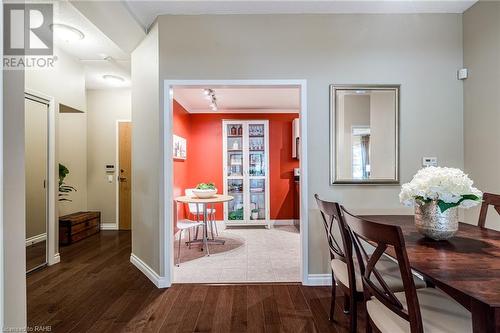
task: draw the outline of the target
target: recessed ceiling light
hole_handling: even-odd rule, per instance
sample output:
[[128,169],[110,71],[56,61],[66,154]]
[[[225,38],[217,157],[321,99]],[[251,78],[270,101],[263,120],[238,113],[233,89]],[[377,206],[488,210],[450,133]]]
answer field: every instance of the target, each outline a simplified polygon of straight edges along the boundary
[[57,38],[59,38],[67,42],[72,42],[84,39],[85,37],[84,33],[78,29],[68,25],[64,24],[60,24],[54,23],[56,24],[51,24],[50,27],[55,34]]
[[109,74],[105,74],[107,75],[103,75],[103,79],[110,82],[115,83],[121,83],[125,82],[125,79],[123,77],[115,75]]

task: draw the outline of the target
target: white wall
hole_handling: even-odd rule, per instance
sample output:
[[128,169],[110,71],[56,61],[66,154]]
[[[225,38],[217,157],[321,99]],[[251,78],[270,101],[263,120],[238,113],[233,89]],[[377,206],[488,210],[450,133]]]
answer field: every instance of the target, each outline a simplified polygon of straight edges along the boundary
[[148,35],[132,54],[131,68],[132,72],[132,121],[133,125],[132,148],[132,253],[158,274],[161,274],[160,253],[162,247],[159,245],[161,212],[159,203],[161,199],[160,171],[162,167],[161,155],[162,143],[162,117],[160,111],[159,69],[158,25],[154,25]]
[[58,48],[53,51],[58,59],[52,69],[39,69],[26,71],[26,88],[43,93],[55,99],[57,118],[56,161],[65,165],[71,171],[65,180],[66,183],[75,187],[77,191],[70,194],[71,202],[59,202],[59,214],[63,215],[74,212],[87,209],[87,113],[65,113],[59,114],[57,107],[61,103],[82,111],[86,112],[86,100],[84,66],[74,58],[68,55]]
[[3,151],[6,158],[3,167],[3,230],[5,237],[2,244],[4,256],[3,261],[4,278],[2,287],[3,291],[4,317],[4,327],[14,327],[21,328],[26,326],[26,276],[25,245],[25,184],[24,151],[24,71],[12,70],[4,70],[3,75]]
[[[480,1],[464,13],[463,22],[464,65],[469,71],[469,76],[464,82],[464,127],[465,155],[465,170],[474,181],[478,188],[487,192],[500,193],[500,179],[499,175],[500,165],[500,70],[500,2]],[[486,226],[492,228],[500,230],[500,218],[494,209],[490,208]],[[468,210],[465,215],[468,222],[477,223],[479,212],[478,208]]]
[[113,182],[108,182],[107,175],[105,169],[105,164],[112,164],[117,165],[116,156],[116,141],[117,137],[116,132],[117,120],[131,120],[131,94],[130,89],[110,89],[108,90],[88,90],[87,93],[87,164],[88,176],[87,180],[88,186],[88,210],[101,210],[101,219],[102,223],[116,223],[116,180],[119,170],[115,170]]
[[[160,80],[169,79],[307,79],[308,90],[309,197],[310,216],[309,227],[309,273],[328,273],[328,254],[323,227],[313,197],[314,192],[326,199],[339,201],[355,213],[411,213],[408,209],[402,207],[398,200],[399,186],[329,186],[329,84],[401,84],[401,180],[406,183],[420,167],[422,156],[438,156],[441,165],[463,167],[463,118],[462,83],[456,79],[456,70],[462,66],[462,28],[461,15],[449,14],[424,14],[420,15],[271,15],[163,16],[158,19],[160,27]],[[144,126],[150,126],[159,119],[148,114],[149,120]],[[161,182],[153,173],[148,181]],[[149,201],[157,203],[151,196]]]

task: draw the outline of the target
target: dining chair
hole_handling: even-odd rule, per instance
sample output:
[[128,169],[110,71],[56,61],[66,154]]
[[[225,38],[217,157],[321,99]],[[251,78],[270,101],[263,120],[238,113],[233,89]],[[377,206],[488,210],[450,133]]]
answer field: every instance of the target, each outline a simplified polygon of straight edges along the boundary
[[485,228],[485,226],[487,215],[488,209],[490,205],[494,207],[498,214],[500,214],[500,195],[496,194],[488,193],[483,193],[483,199],[482,203],[478,222],[478,226],[481,228]]
[[[321,200],[318,194],[314,195],[321,214],[327,237],[330,255],[330,263],[332,275],[332,285],[330,311],[330,320],[333,321],[335,304],[336,290],[336,283],[340,287],[344,295],[344,313],[349,314],[350,332],[356,332],[357,328],[357,306],[363,299],[363,286],[356,258],[353,253],[353,248],[351,236],[344,219],[342,212],[341,207],[338,203]],[[403,284],[398,273],[399,269],[396,263],[385,255],[380,261],[379,268],[382,273],[387,278],[389,289],[399,291],[403,290]],[[416,285],[420,287],[425,287],[425,282],[414,276]]]
[[[365,306],[367,314],[366,332],[370,333],[374,328],[383,333],[424,333],[453,333],[472,332],[472,325],[471,314],[465,308],[439,289],[431,288],[425,288],[417,289],[414,280],[407,255],[402,232],[399,226],[384,224],[368,221],[350,214],[342,209],[345,220],[351,232],[354,248],[360,268],[360,272],[364,290]],[[377,263],[384,257],[384,253],[388,248],[392,248],[396,256],[398,266],[404,289],[400,292],[396,292],[390,288],[384,274],[377,269]],[[366,250],[367,242],[375,246],[375,250],[370,253]]]
[[[201,226],[204,227],[204,223],[199,221],[184,220],[176,221],[176,225],[179,230],[179,241],[178,245],[177,264],[178,268],[180,265],[181,251],[182,235],[184,230],[188,230],[189,233],[188,238],[189,243],[191,240],[190,233],[190,229],[192,228]],[[190,244],[188,248],[191,248]]]
[[[198,220],[203,217],[203,208],[201,204],[191,203],[188,204],[188,209],[190,217],[194,217],[197,221]],[[215,228],[215,233],[218,237],[218,232],[216,220],[215,219],[216,209],[207,207],[207,215],[209,219],[210,220],[206,223],[210,223],[210,227],[212,238],[213,240],[214,238],[214,226]],[[194,195],[193,194],[193,189],[191,188],[187,188],[189,189],[185,189],[185,195],[190,196]]]

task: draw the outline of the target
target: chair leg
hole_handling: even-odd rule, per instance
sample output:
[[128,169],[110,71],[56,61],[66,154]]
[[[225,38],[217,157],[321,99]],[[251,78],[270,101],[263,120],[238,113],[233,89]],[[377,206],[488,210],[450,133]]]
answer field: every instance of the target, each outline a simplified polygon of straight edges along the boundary
[[366,324],[365,323],[366,327],[366,333],[373,333],[373,330],[371,325],[371,321],[367,313],[366,316],[366,322],[365,320]]
[[353,295],[350,300],[349,304],[350,306],[349,310],[350,314],[350,332],[352,333],[356,333],[357,331],[357,302],[354,296],[354,292]]
[[213,222],[215,227],[216,235],[217,236],[219,236],[217,226],[215,213],[213,213]]
[[182,228],[179,232],[179,241],[178,248],[177,263],[178,268],[180,265],[180,253],[181,249],[182,235],[182,230],[183,232]]
[[334,275],[332,270],[332,285],[331,296],[330,311],[329,321],[334,321],[334,313],[336,297],[336,284]]
[[350,302],[349,295],[345,294],[344,295],[344,307],[343,311],[345,314],[349,314],[350,308]]
[[191,228],[189,228],[188,231],[188,239],[189,243],[188,244],[188,248],[191,249],[191,242],[190,244],[191,240],[190,231]]

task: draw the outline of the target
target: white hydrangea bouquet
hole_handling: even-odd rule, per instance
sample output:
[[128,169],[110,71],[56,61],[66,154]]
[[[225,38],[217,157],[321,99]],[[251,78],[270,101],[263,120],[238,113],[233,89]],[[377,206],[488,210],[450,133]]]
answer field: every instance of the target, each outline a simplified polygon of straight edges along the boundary
[[435,200],[442,213],[453,207],[470,208],[480,203],[482,198],[482,192],[473,186],[473,181],[461,170],[456,168],[440,167],[431,167],[420,169],[410,182],[403,185],[399,197],[401,202],[406,206],[412,207],[417,203],[424,204]]
[[416,229],[422,234],[435,240],[445,240],[454,236],[458,230],[458,207],[465,208],[470,208],[480,203],[482,199],[482,192],[472,186],[473,182],[461,169],[442,167],[427,167],[418,171],[410,182],[403,185],[399,196],[402,203],[407,206],[415,206],[415,221]]

